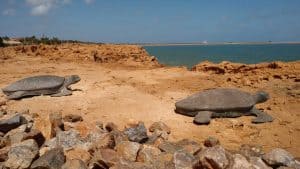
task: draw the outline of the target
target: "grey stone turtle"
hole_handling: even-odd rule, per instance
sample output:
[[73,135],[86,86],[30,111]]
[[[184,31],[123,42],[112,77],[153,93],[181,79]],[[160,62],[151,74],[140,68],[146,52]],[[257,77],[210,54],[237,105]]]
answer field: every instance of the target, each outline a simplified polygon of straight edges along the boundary
[[72,91],[68,89],[70,85],[78,82],[82,79],[77,75],[66,76],[64,77],[49,75],[42,75],[40,76],[36,76],[25,78],[15,82],[8,86],[2,89],[3,93],[6,95],[8,99],[19,99],[25,97],[33,96],[46,95],[50,95],[54,97],[66,96],[72,94]]
[[176,107],[175,112],[181,114],[194,117],[194,123],[199,124],[206,124],[210,123],[211,118],[238,117],[246,115],[253,115],[257,117],[252,120],[253,123],[257,123],[272,122],[273,118],[269,115],[255,108],[255,104],[260,103],[267,101],[269,97],[268,93],[262,91],[257,93],[253,95],[249,93],[237,89],[223,88],[219,88],[215,89],[211,89],[200,92],[192,95],[182,100],[178,101],[175,105]]

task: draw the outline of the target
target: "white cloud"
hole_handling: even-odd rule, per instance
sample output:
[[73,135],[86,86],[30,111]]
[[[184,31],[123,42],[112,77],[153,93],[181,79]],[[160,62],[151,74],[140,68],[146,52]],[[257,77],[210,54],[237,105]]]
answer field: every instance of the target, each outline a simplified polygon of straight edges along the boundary
[[6,16],[11,16],[15,15],[15,9],[6,9],[2,11],[2,14]]
[[31,12],[31,14],[36,16],[40,15],[44,15],[46,14],[52,9],[57,6],[62,5],[63,5],[71,3],[71,0],[26,0],[27,3],[32,7]]
[[84,3],[90,4],[94,2],[96,0],[83,0],[86,2]]

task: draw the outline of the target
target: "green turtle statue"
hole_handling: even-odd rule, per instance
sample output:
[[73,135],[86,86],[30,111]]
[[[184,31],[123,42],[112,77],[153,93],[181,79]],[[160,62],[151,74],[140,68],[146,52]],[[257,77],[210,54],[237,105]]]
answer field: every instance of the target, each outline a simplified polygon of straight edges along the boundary
[[8,99],[20,99],[24,97],[36,96],[43,95],[50,95],[54,97],[55,97],[65,96],[73,94],[69,87],[71,85],[80,81],[81,80],[79,76],[77,75],[72,75],[63,77],[50,75],[42,75],[38,76],[28,77],[17,81],[2,89],[3,93],[6,95]]
[[215,89],[211,89],[200,92],[192,95],[186,98],[175,103],[175,112],[183,115],[190,116],[194,117],[194,123],[199,124],[209,124],[212,118],[230,118],[243,116],[248,115],[252,115],[257,117],[252,120],[252,123],[259,123],[272,122],[274,118],[270,116],[270,115],[255,108],[255,104],[262,103],[269,99],[269,94],[265,92],[261,91],[255,94],[251,94],[237,89],[225,88],[219,88]]

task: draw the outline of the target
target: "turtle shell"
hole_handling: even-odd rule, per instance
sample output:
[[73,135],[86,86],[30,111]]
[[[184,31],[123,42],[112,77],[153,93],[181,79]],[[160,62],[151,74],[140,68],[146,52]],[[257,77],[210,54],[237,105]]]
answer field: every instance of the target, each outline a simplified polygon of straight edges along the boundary
[[245,92],[235,89],[219,88],[221,89],[212,89],[203,91],[192,95],[182,100],[177,102],[175,105],[177,110],[183,111],[186,112],[191,111],[189,112],[200,111],[204,111],[208,110],[213,111],[222,111],[245,110],[250,109],[254,104],[255,106],[256,102],[253,96],[249,93]]
[[48,75],[40,75],[42,76],[37,76],[25,78],[15,82],[8,86],[2,89],[5,92],[24,91],[30,91],[47,89],[51,89],[58,88],[63,85],[65,78],[63,77]]

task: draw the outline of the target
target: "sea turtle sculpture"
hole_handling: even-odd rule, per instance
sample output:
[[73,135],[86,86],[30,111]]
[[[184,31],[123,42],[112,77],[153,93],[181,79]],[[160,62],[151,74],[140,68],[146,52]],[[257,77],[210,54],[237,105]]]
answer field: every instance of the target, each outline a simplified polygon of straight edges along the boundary
[[181,114],[194,117],[194,123],[199,124],[206,124],[210,123],[211,118],[236,117],[247,115],[253,115],[257,117],[252,120],[252,123],[257,123],[272,122],[273,118],[269,115],[259,110],[254,107],[255,104],[264,102],[268,100],[270,96],[265,92],[261,91],[253,95],[249,93],[236,89],[223,88],[219,88],[215,89],[211,89],[207,90],[197,93],[175,103],[176,108],[174,112]]
[[25,78],[15,82],[8,86],[2,89],[3,93],[6,95],[8,99],[19,99],[23,97],[33,96],[46,95],[50,95],[54,97],[66,96],[72,94],[72,91],[68,89],[70,85],[78,82],[82,79],[77,75],[66,76],[64,77],[49,75],[42,75],[40,76],[36,76]]

